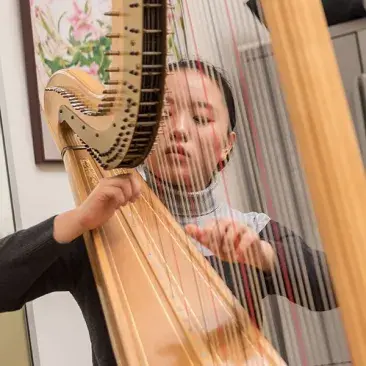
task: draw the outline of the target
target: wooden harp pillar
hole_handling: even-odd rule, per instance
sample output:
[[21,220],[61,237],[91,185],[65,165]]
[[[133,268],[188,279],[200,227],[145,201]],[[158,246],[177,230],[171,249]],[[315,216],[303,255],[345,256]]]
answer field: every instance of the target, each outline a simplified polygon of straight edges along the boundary
[[366,316],[364,310],[366,298],[366,274],[364,263],[366,256],[366,189],[365,172],[355,134],[354,129],[321,3],[319,0],[261,0],[267,24],[270,30],[274,53],[286,102],[311,195],[322,241],[324,245],[341,312],[354,365],[363,365],[366,360]]

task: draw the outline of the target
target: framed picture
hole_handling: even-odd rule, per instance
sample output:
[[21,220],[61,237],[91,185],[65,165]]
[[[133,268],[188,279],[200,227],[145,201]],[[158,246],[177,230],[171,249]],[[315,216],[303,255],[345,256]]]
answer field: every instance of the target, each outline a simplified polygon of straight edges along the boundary
[[44,91],[51,75],[58,70],[73,67],[80,67],[103,82],[108,80],[109,74],[105,71],[110,63],[110,59],[104,55],[110,48],[110,39],[106,38],[106,34],[110,32],[111,22],[110,18],[104,15],[111,7],[112,0],[19,0],[21,15],[25,61],[26,67],[28,95],[34,151],[35,160],[36,164],[51,162],[62,162],[61,157],[46,124],[43,105]]

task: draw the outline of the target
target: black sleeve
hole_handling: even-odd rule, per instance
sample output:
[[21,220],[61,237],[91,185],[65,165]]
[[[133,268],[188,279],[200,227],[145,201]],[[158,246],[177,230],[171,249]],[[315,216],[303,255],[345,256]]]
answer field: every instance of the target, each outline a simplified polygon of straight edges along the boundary
[[303,239],[292,231],[276,222],[271,220],[259,234],[262,239],[272,244],[276,252],[276,264],[274,270],[270,273],[264,274],[265,285],[262,289],[262,295],[277,295],[284,296],[292,302],[316,311],[322,311],[331,309],[337,306],[331,278],[328,269],[325,253],[311,248],[305,243]]
[[79,247],[85,245],[81,236],[73,242],[68,244],[60,244],[55,241],[53,237],[53,227],[54,217],[49,219],[35,226],[8,236],[0,240],[0,312],[12,311],[20,309],[25,303],[34,299],[55,291],[71,291],[77,282],[78,275],[77,271],[79,258]]

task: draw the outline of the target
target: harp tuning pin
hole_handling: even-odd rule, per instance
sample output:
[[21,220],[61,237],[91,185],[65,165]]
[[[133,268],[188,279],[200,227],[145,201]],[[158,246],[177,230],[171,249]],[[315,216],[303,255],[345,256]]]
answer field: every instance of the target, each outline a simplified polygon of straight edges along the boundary
[[113,39],[117,38],[121,38],[121,34],[117,33],[109,33],[104,37],[112,39],[113,37]]
[[120,16],[123,14],[118,11],[111,11],[109,12],[105,12],[104,15],[107,16]]
[[106,56],[118,56],[122,53],[120,51],[116,51],[111,50],[107,51],[105,53]]
[[113,102],[117,99],[114,97],[102,97],[101,101],[104,102]]
[[84,105],[82,105],[74,107],[75,110],[80,111],[84,109],[86,109]]
[[108,81],[107,82],[106,80],[105,85],[119,85],[120,83],[120,81],[116,80],[110,80]]
[[120,68],[116,67],[110,67],[112,68],[105,69],[105,71],[110,73],[115,72],[120,72]]
[[80,102],[73,102],[70,104],[74,107],[84,106],[84,104]]
[[115,89],[105,89],[104,91],[103,89],[103,94],[118,94],[118,91]]
[[104,103],[100,103],[98,106],[98,108],[109,108],[114,106],[114,103],[112,102],[102,102]]

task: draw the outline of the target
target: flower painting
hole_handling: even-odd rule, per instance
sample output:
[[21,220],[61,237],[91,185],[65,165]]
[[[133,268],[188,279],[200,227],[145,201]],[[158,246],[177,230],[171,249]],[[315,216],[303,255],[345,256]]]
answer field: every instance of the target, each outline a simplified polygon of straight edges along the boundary
[[[44,90],[52,74],[59,70],[74,67],[81,68],[103,83],[108,81],[109,73],[105,71],[109,67],[111,60],[104,53],[110,49],[111,41],[105,36],[111,32],[111,19],[103,14],[111,10],[112,0],[19,0],[21,10],[28,89],[35,157],[36,163],[41,163],[49,161],[61,161],[59,153],[54,143],[44,120],[43,108]],[[177,38],[184,30],[181,0],[171,0],[170,3],[176,10],[168,10],[168,23],[171,30],[167,39],[170,56],[176,59],[181,57],[182,47],[177,47]]]
[[[39,77],[44,83],[52,74],[58,70],[73,67],[80,67],[92,75],[99,78],[101,82],[107,81],[109,75],[104,71],[109,67],[110,59],[104,55],[110,48],[110,39],[105,37],[111,28],[109,18],[103,15],[103,7],[108,8],[109,1],[97,0],[80,0],[66,1],[44,0],[31,0],[31,11],[35,52],[37,60],[37,70]],[[39,86],[43,88],[44,84]]]

